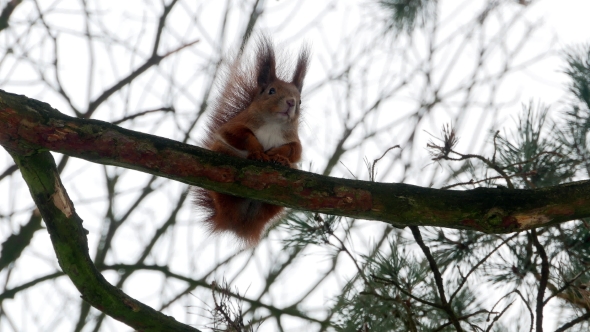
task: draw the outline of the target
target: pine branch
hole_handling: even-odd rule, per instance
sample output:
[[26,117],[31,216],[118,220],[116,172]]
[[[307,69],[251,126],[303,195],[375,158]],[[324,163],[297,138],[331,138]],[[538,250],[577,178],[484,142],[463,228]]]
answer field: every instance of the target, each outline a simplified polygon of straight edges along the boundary
[[403,184],[391,184],[333,178],[271,164],[231,157],[159,137],[124,129],[102,121],[72,118],[63,114],[46,104],[26,97],[0,91],[0,144],[16,155],[30,155],[40,151],[49,150],[99,163],[129,168],[217,191],[299,209],[349,217],[383,221],[398,227],[414,225],[476,230],[488,233],[507,233],[555,224],[590,216],[590,181],[581,181],[533,190],[497,188],[481,188],[463,191],[432,189]]

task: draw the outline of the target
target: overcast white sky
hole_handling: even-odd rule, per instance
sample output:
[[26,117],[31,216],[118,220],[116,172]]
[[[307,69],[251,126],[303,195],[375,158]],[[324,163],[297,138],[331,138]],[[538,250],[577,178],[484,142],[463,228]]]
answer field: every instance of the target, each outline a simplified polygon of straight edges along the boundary
[[[590,43],[590,20],[587,15],[590,11],[590,0],[564,0],[558,1],[544,0],[535,2],[527,16],[532,20],[542,17],[544,24],[540,34],[535,35],[528,53],[533,54],[538,51],[544,51],[552,45],[554,51],[570,45],[581,43]],[[548,103],[553,103],[562,99],[564,94],[564,75],[560,74],[562,63],[558,56],[554,56],[544,60],[522,74],[513,77],[506,92],[509,98],[513,97],[516,90],[521,102],[525,103],[532,99]],[[360,22],[365,1],[338,1],[338,6],[321,25],[321,32],[330,36],[330,40],[323,39],[317,31],[312,30],[304,37],[315,47],[312,69],[321,68],[322,50],[336,47],[340,38],[345,38],[347,32],[343,27],[354,27],[353,23]],[[72,40],[70,45],[66,40],[62,48],[68,53],[62,78],[69,88],[72,95],[86,96],[87,90],[83,84],[77,84],[78,77],[86,73],[80,73],[85,61],[78,53],[69,51],[79,49],[79,40]],[[326,127],[329,121],[321,118],[314,111],[323,109],[324,103],[334,103],[308,91],[311,97],[306,106],[311,114],[306,116],[307,122],[302,135],[310,135],[306,139],[310,142],[322,141],[325,137],[320,135],[315,126]],[[268,3],[277,7],[277,11],[290,11],[295,6],[302,6],[295,20],[305,20],[316,16],[318,8],[323,9],[324,2],[319,0],[311,1],[272,1]],[[22,83],[4,87],[11,92],[26,94],[32,97],[47,96],[44,100],[59,109],[65,106],[65,102],[57,97],[40,93],[38,87],[28,86]],[[95,247],[100,228],[94,224],[91,216],[99,215],[100,208],[89,204],[77,207],[78,211],[84,214],[85,222],[91,232],[90,238],[91,247]],[[133,293],[140,294],[151,286],[150,282],[159,282],[158,276],[145,280],[134,280],[130,288]],[[36,238],[39,243],[36,247],[39,255],[46,257],[47,262],[53,258],[48,238]],[[0,184],[0,209],[4,209],[3,204],[13,192],[10,183]],[[128,13],[133,11],[134,1],[119,1],[102,1],[104,8],[129,5]],[[288,28],[281,28],[274,37],[278,41],[296,38],[293,31]],[[305,154],[308,161],[317,160],[325,153],[319,145]],[[473,3],[469,0],[463,1],[455,1],[447,0],[440,3],[451,11],[464,4]],[[255,293],[256,287],[251,280],[244,279],[235,281],[245,290]],[[4,152],[0,152],[0,172],[12,163],[10,157]],[[267,27],[282,27],[281,23],[267,17],[261,24]],[[0,225],[0,235],[3,239],[12,231],[11,227]],[[15,80],[27,81],[27,71],[21,73],[12,74]],[[121,74],[129,71],[130,63],[118,63]],[[326,290],[326,294],[318,294],[319,306],[325,301],[330,292]],[[232,241],[222,240],[216,250],[224,249]],[[309,270],[299,271],[301,280],[309,276]],[[194,68],[187,64],[184,74],[188,77]],[[313,82],[319,78],[311,72],[307,82]],[[96,116],[107,119],[112,113],[106,112]],[[27,301],[18,303],[22,311],[26,309]],[[313,264],[320,264],[323,258],[314,257]],[[85,186],[89,184],[69,183],[70,187]],[[465,126],[464,131],[477,130],[474,126]],[[511,111],[505,114],[507,120],[516,113]],[[23,200],[22,208],[30,205],[30,201]],[[219,16],[205,16],[215,22]],[[292,275],[294,279],[298,278],[298,271],[293,271]],[[518,111],[521,107],[515,104],[511,110]],[[215,11],[217,4],[211,4],[211,12]],[[253,271],[251,275],[257,278],[262,277]],[[125,25],[129,22],[112,22]],[[423,141],[429,140],[428,136],[424,135]],[[7,1],[0,1],[1,8]],[[97,85],[96,91],[100,91],[101,85]],[[420,178],[409,180],[419,182]],[[89,182],[103,180],[89,179]],[[70,195],[76,196],[75,189]],[[0,330],[4,330],[5,326],[0,325]],[[0,44],[5,41],[0,36]],[[167,45],[175,45],[172,40]],[[81,189],[81,197],[86,193]],[[270,262],[260,262],[262,266]],[[189,20],[184,24],[193,24]],[[134,229],[130,229],[128,233],[133,233]],[[148,44],[152,39],[145,39]],[[179,256],[183,251],[177,250]],[[1,76],[7,73],[0,71]],[[186,241],[179,238],[178,242]],[[25,195],[27,190],[21,190]],[[121,326],[121,331],[127,330]],[[195,237],[195,241],[202,240]],[[264,324],[261,331],[265,331]]]

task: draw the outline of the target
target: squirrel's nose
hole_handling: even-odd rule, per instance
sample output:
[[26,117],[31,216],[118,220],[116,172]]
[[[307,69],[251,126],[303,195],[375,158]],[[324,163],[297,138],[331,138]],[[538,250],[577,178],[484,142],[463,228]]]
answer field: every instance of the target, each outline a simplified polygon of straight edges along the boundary
[[295,100],[293,99],[288,99],[287,101],[286,99],[286,103],[287,103],[289,107],[293,107],[295,104]]

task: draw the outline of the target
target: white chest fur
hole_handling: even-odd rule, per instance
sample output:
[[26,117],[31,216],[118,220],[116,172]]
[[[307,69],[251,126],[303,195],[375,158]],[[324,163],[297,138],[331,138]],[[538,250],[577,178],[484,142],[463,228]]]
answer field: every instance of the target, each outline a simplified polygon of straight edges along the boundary
[[263,147],[265,151],[271,148],[283,145],[289,142],[285,141],[284,135],[282,130],[283,126],[281,123],[267,123],[262,126],[254,131],[254,134]]

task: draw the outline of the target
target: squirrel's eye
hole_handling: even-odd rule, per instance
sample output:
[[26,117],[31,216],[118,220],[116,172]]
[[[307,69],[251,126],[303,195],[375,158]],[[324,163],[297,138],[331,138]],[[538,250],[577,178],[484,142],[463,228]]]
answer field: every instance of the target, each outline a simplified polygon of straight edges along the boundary
[[269,91],[269,95],[275,94],[276,92],[275,88],[270,88]]

